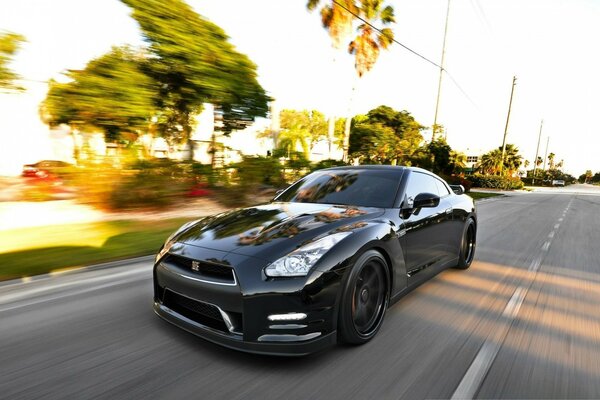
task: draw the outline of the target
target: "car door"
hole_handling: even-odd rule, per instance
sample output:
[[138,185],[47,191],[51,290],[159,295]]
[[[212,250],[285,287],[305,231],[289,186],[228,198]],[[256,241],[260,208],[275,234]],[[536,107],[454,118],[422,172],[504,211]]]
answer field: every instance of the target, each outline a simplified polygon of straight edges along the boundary
[[[440,199],[440,204],[436,207],[419,208],[408,213],[404,212],[404,234],[401,239],[406,259],[407,271],[409,278],[409,285],[419,281],[431,274],[423,272],[441,264],[447,259],[448,249],[444,235],[445,225],[449,217],[447,213],[447,201]],[[425,173],[411,171],[405,191],[405,207],[411,207],[416,196],[421,193],[431,193],[439,196],[439,190],[434,177]]]

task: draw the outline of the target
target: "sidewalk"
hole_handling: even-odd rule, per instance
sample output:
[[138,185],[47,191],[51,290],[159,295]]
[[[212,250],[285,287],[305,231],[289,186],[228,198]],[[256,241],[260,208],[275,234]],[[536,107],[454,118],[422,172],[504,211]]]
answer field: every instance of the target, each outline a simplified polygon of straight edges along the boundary
[[225,211],[227,208],[208,198],[192,199],[187,203],[176,208],[162,211],[103,212],[87,205],[78,204],[72,200],[61,200],[41,202],[0,202],[0,231],[6,230],[53,225],[62,225],[119,220],[158,220],[182,217],[196,218]]

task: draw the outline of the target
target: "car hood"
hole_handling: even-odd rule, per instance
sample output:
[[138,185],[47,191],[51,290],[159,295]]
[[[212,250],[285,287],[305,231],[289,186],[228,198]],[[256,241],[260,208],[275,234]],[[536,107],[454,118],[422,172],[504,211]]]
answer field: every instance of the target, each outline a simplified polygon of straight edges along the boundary
[[275,202],[268,204],[230,211],[201,219],[175,237],[176,242],[222,251],[256,257],[272,261],[288,253],[319,236],[341,231],[350,231],[363,228],[368,221],[383,214],[384,209],[377,208],[305,203],[287,203]]

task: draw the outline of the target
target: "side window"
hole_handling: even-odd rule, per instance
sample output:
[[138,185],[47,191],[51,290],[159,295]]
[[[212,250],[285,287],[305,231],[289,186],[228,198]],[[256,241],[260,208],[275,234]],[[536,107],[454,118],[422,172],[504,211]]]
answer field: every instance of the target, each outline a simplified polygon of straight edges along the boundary
[[417,195],[421,193],[430,193],[434,194],[439,195],[438,187],[436,183],[436,179],[426,174],[421,173],[412,171],[410,175],[406,191],[406,197],[408,201],[411,205]]
[[440,197],[442,197],[446,196],[450,194],[450,192],[448,188],[443,182],[438,179],[435,179],[437,184]]

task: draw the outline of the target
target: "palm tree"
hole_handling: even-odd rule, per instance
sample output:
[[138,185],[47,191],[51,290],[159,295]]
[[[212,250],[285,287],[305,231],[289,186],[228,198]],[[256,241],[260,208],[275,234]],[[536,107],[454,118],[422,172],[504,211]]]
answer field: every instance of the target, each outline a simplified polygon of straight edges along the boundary
[[536,166],[538,166],[538,167],[543,164],[543,160],[541,156],[540,158],[539,155],[536,161]]
[[504,170],[509,175],[511,175],[518,170],[522,162],[522,157],[518,154],[519,152],[518,148],[512,144],[506,144],[503,167],[501,169],[502,159],[502,146],[483,155],[479,167],[480,171],[486,174],[497,174]]
[[519,155],[519,150],[515,145],[511,144],[507,144],[505,150],[504,169],[511,175],[518,170],[522,163],[522,156]]
[[367,72],[371,70],[378,58],[381,49],[387,49],[394,39],[394,35],[391,28],[384,28],[380,30],[373,29],[373,25],[379,24],[388,25],[395,22],[394,11],[393,7],[388,5],[383,8],[383,0],[360,0],[360,4],[358,8],[358,14],[365,22],[359,25],[357,29],[358,36],[349,44],[349,52],[355,56],[355,66],[358,76],[361,77]]
[[490,175],[496,174],[500,169],[501,160],[502,156],[501,154],[501,150],[495,149],[487,153],[482,156],[478,168],[483,174]]
[[555,169],[554,168],[554,162],[555,154],[551,152],[548,156],[549,166],[549,170]]
[[[372,26],[379,25],[388,25],[395,22],[394,9],[391,5],[384,6],[383,0],[359,0],[358,11],[358,16],[362,19],[362,23],[357,27],[357,36],[349,45],[348,49],[349,53],[355,56],[355,68],[359,78],[372,69],[379,56],[381,49],[386,49],[390,46],[394,39],[394,34],[391,28],[376,29]],[[346,120],[344,135],[344,159],[347,159],[351,121],[351,117]]]
[[452,150],[450,153],[450,161],[453,166],[453,172],[458,173],[462,172],[466,166],[467,161],[467,157],[466,154]]
[[[332,41],[332,45],[335,49],[340,51],[344,49],[351,37],[353,21],[358,11],[354,0],[332,0],[331,2],[327,1],[320,11],[322,24],[329,34]],[[332,146],[335,134],[335,117],[332,112],[329,116],[328,125],[329,155],[331,157]],[[307,7],[309,11],[315,10],[321,2],[321,0],[308,0]],[[335,56],[333,62],[336,63]],[[346,152],[343,156],[346,157]]]
[[[352,23],[357,10],[354,0],[336,0],[324,5],[320,11],[323,27],[327,30],[331,38],[333,47],[339,50],[343,48],[346,44],[346,40],[350,38],[352,30]],[[322,0],[309,0],[306,5],[309,11],[314,11]]]

